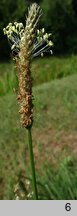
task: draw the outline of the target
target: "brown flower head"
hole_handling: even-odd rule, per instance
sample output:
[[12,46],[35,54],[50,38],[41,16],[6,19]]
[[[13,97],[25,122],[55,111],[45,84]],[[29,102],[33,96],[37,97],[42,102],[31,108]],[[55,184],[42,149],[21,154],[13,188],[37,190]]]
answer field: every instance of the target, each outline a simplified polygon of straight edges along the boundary
[[42,13],[40,7],[35,3],[31,5],[29,10],[28,11],[28,16],[26,20],[26,26],[24,27],[22,23],[19,23],[15,22],[13,26],[11,22],[5,29],[4,27],[4,34],[7,34],[7,36],[11,45],[11,49],[15,57],[16,65],[18,73],[19,89],[17,98],[20,104],[20,111],[19,111],[21,118],[22,125],[27,129],[32,126],[33,120],[33,112],[32,93],[32,80],[30,67],[32,58],[33,58],[41,54],[43,57],[44,52],[47,52],[49,49],[51,53],[50,47],[53,45],[50,39],[51,34],[46,34],[44,28],[40,30],[37,29],[38,22],[40,17]]

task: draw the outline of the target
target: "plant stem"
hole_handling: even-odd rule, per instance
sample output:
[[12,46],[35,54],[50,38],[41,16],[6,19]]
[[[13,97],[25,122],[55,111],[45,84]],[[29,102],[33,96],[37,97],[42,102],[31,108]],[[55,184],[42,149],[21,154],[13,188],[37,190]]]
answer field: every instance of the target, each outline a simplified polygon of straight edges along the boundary
[[33,151],[32,142],[32,137],[31,128],[28,128],[28,133],[29,147],[30,160],[32,175],[32,183],[34,195],[34,199],[37,200],[38,200],[38,196],[36,182],[35,170],[34,159]]

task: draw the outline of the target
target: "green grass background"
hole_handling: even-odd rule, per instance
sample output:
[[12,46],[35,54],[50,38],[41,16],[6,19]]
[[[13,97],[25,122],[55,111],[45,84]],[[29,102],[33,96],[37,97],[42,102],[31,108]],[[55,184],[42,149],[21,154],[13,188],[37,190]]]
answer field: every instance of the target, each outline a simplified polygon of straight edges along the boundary
[[[37,175],[43,175],[43,166],[45,162],[51,167],[57,167],[58,170],[60,165],[66,156],[66,158],[70,155],[76,157],[77,149],[76,142],[77,144],[77,80],[77,56],[72,55],[67,57],[51,57],[47,58],[37,59],[33,62],[32,67],[33,84],[34,84],[33,90],[34,100],[34,115],[33,136],[33,140],[35,160]],[[18,83],[16,75],[16,71],[14,63],[8,62],[10,63],[1,63],[0,66],[0,199],[14,199],[14,184],[16,183],[18,176],[20,172],[27,176],[30,175],[28,148],[27,131],[22,127],[20,123],[19,110],[19,106],[16,99],[17,93],[14,93],[13,89],[16,88],[17,90]],[[77,198],[77,194],[71,196],[67,197],[67,192],[64,196],[65,199]],[[57,197],[53,192],[51,198],[52,199],[57,199],[61,198],[61,194]],[[74,192],[77,186],[76,180],[74,183]],[[73,177],[76,175],[77,171],[76,168]],[[57,181],[54,186],[57,187]],[[41,181],[45,182],[45,178]],[[63,191],[62,193],[62,198],[63,200]]]

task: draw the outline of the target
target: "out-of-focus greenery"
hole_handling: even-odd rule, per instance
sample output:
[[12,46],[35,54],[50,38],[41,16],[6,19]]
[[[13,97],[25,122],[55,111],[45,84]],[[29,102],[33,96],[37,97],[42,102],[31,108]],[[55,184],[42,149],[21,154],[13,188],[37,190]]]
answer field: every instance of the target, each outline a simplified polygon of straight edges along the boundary
[[[43,12],[40,22],[40,26],[38,27],[45,27],[48,32],[52,32],[52,39],[54,43],[54,53],[77,53],[77,0],[36,0],[37,3],[40,4],[41,8],[42,8]],[[7,46],[7,42],[6,37],[3,36],[3,27],[5,27],[9,22],[20,21],[25,23],[25,12],[27,15],[27,7],[34,1],[32,0],[26,1],[28,0],[19,0],[15,1],[9,0],[1,0],[0,3],[0,60],[4,55],[5,57],[9,55],[9,47]]]
[[50,165],[44,168],[44,177],[40,179],[38,186],[38,190],[40,187],[39,193],[39,197],[40,199],[53,200],[76,200],[77,198],[77,188],[76,184],[77,180],[77,163],[76,159],[69,156],[67,157],[65,157],[63,161],[59,164],[58,168],[54,168],[51,164],[51,168]]
[[25,13],[26,7],[25,0],[20,1],[20,0],[13,1],[11,0],[5,1],[7,0],[1,0],[0,3],[0,25],[1,31],[3,27],[9,23],[7,22],[11,22],[15,20],[15,21],[20,20],[23,16],[24,11]]
[[[54,79],[61,78],[68,76],[68,75],[77,74],[77,56],[75,55],[70,55],[72,56],[64,57],[59,57],[39,58],[33,61],[32,66],[32,70],[33,84],[34,86],[40,84],[47,82],[48,82]],[[9,62],[7,63],[1,63],[0,66],[0,95],[3,95],[11,91],[13,92],[13,89],[17,89],[18,87],[18,81],[16,73],[16,69],[14,64],[13,62]]]
[[[35,97],[34,104],[34,114],[33,137],[33,141],[36,169],[42,173],[44,169],[43,168],[44,161],[50,162],[48,163],[52,165],[53,157],[57,158],[57,166],[62,161],[65,155],[68,156],[73,154],[76,155],[77,149],[77,144],[76,146],[77,140],[77,74],[75,74],[59,80],[56,80],[34,87],[33,91],[34,99]],[[30,176],[29,159],[28,154],[28,150],[27,131],[21,127],[19,117],[18,110],[19,112],[19,107],[17,102],[15,93],[9,92],[8,94],[0,96],[0,199],[13,199],[14,186],[17,181],[17,177],[20,171],[26,175],[26,176]],[[56,197],[57,198],[61,197],[61,190],[58,195],[60,185],[62,189],[62,199],[63,197],[63,189],[65,186],[65,182],[67,181],[67,187],[69,179],[64,179],[65,175],[63,171],[62,175],[60,172],[61,178],[61,183],[60,180],[60,176],[56,173],[55,183],[54,180],[50,183],[53,191],[56,188],[57,197],[54,191],[52,198]],[[75,178],[75,174],[73,174],[73,179],[70,184],[73,182],[72,193],[72,197],[77,198],[77,177]],[[70,192],[67,197],[67,192],[65,187],[64,200],[65,197],[71,199]],[[74,167],[71,167],[72,171],[74,170]],[[56,187],[58,183],[58,188]],[[53,178],[55,177],[54,173]],[[71,176],[71,170],[70,173]],[[77,170],[76,175],[77,176]]]
[[9,22],[20,21],[22,21],[24,16],[24,20],[25,22],[25,14],[27,6],[27,2],[26,4],[25,0],[18,0],[14,1],[10,0],[6,1],[8,0],[0,0],[0,59],[4,58],[9,56],[9,50],[8,41],[7,41],[5,36],[3,34],[3,28],[7,26]]
[[[77,188],[76,184],[77,180],[77,159],[69,156],[67,157],[65,157],[58,166],[54,167],[52,164],[50,167],[50,164],[45,165],[43,171],[43,175],[40,177],[38,174],[37,180],[38,198],[41,200],[77,200]],[[17,183],[15,187],[16,189],[14,194],[14,198],[17,198],[17,196],[20,200],[25,199],[33,199],[31,184],[31,180],[30,178],[26,178],[26,176],[21,173],[20,173],[18,177],[18,179]]]
[[72,52],[77,53],[77,15],[77,1],[75,0],[47,0],[42,0],[42,7],[44,12],[42,18],[42,20],[45,27],[46,25],[47,30],[52,32],[53,36],[54,46],[54,50],[59,53],[67,53],[69,52],[74,53]]

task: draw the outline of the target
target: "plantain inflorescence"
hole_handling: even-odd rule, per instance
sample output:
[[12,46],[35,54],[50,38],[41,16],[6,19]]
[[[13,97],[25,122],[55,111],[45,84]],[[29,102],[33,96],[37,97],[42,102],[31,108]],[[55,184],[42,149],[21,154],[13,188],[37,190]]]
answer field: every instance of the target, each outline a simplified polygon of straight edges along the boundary
[[42,12],[39,6],[35,3],[33,3],[28,10],[28,15],[26,19],[26,24],[25,26],[21,23],[14,22],[14,24],[10,23],[8,25],[5,29],[4,27],[4,34],[8,36],[7,37],[9,41],[16,65],[16,66],[18,73],[17,72],[18,75],[19,87],[17,99],[18,99],[20,106],[20,111],[19,111],[21,118],[21,122],[24,127],[28,129],[29,128],[32,126],[33,122],[33,107],[32,84],[32,80],[30,66],[31,68],[31,62],[33,58],[40,55],[43,56],[45,52],[49,52],[50,51],[52,55],[52,51],[51,48],[53,45],[52,41],[50,40],[51,34],[46,33],[44,28],[40,29],[40,30],[37,28],[39,20],[42,14]]

